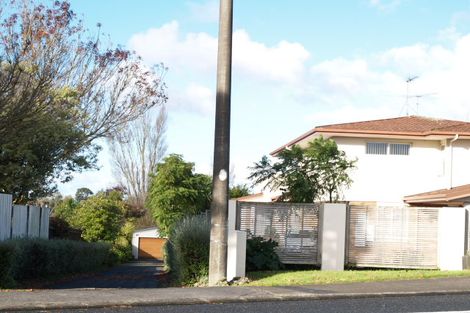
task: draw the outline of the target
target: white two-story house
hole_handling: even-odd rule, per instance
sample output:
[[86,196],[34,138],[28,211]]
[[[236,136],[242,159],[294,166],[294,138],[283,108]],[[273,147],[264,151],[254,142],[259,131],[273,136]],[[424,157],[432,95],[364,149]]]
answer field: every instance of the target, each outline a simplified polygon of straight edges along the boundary
[[344,191],[344,201],[400,202],[404,200],[411,204],[443,204],[470,199],[470,123],[461,121],[438,119],[416,116],[408,116],[395,118],[318,126],[270,153],[274,156],[287,147],[294,145],[306,146],[308,142],[320,136],[333,139],[341,150],[345,151],[349,159],[357,159],[356,168],[350,172],[353,183],[349,189]]

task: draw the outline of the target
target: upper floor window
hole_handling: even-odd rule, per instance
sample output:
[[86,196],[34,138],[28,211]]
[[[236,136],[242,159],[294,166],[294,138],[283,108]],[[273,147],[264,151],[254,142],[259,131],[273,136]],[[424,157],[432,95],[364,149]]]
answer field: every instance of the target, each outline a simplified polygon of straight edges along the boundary
[[387,153],[388,144],[386,143],[372,142],[368,142],[366,148],[366,154],[373,154],[386,155]]
[[366,154],[385,155],[389,154],[392,155],[409,155],[410,146],[412,145],[408,144],[389,143],[376,142],[370,142],[366,143]]
[[393,155],[409,155],[410,144],[390,144],[390,154]]

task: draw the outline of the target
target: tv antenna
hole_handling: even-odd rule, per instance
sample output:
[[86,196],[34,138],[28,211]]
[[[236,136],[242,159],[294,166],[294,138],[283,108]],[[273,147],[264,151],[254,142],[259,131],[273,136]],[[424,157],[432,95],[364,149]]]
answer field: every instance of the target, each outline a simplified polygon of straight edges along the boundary
[[409,89],[410,83],[411,83],[418,78],[420,77],[418,76],[409,76],[406,80],[406,100],[405,104],[406,110],[406,115],[409,116]]
[[425,97],[434,96],[438,94],[436,93],[427,93],[423,94],[412,95],[409,97],[412,97],[416,99],[416,104],[415,102],[416,108],[416,115],[419,115],[419,107],[420,103],[419,102],[421,98]]

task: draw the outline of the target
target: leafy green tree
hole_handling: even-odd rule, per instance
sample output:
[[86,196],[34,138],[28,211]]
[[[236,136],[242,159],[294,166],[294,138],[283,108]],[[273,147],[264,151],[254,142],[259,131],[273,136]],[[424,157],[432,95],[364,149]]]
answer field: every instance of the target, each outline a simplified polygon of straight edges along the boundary
[[93,193],[89,188],[84,187],[77,189],[77,190],[75,194],[75,199],[78,203],[79,202],[83,201],[87,199],[91,196],[93,195]]
[[73,226],[79,228],[82,232],[82,238],[87,241],[91,242],[102,241],[114,242],[120,233],[121,229],[125,223],[126,203],[122,200],[122,196],[118,191],[113,191],[109,193],[101,192],[79,203],[76,211],[76,215],[73,220]]
[[309,146],[305,150],[306,159],[310,159],[315,165],[316,170],[320,173],[319,178],[319,183],[321,187],[322,193],[330,202],[335,202],[339,200],[341,191],[342,188],[351,186],[352,180],[349,176],[348,171],[355,166],[355,160],[348,160],[348,159],[344,151],[339,150],[336,142],[330,139],[326,139],[320,137],[309,143]]
[[230,197],[231,199],[238,198],[250,195],[251,193],[250,188],[245,184],[241,184],[233,186],[229,188]]
[[176,222],[188,215],[193,215],[208,210],[210,206],[212,180],[210,176],[194,173],[194,163],[184,161],[181,155],[171,154],[163,160],[163,162],[157,165],[156,173],[151,176],[150,188],[148,193],[147,206],[151,211],[162,234],[167,235]]
[[348,173],[350,169],[354,167],[355,160],[348,160],[344,152],[339,150],[336,143],[332,140],[321,137],[311,141],[306,149],[296,145],[281,151],[277,156],[277,161],[273,162],[265,156],[251,168],[252,172],[249,177],[255,185],[264,184],[265,188],[283,191],[279,201],[285,201],[303,203],[310,203],[323,198],[327,198],[330,202],[337,201],[340,196],[341,188],[350,186],[352,181]]
[[75,197],[67,196],[59,200],[52,206],[53,212],[54,217],[61,219],[69,224],[73,224],[73,218],[75,217],[77,208],[79,206],[80,202],[85,200],[90,197],[93,193],[91,190],[85,187],[83,187],[76,190]]
[[17,202],[25,202],[52,194],[56,189],[56,181],[66,182],[71,179],[73,173],[96,168],[96,157],[100,148],[96,143],[97,139],[114,136],[125,125],[141,116],[151,108],[166,102],[167,98],[162,76],[166,70],[161,66],[149,68],[137,55],[105,41],[98,26],[96,37],[92,38],[82,22],[72,10],[68,1],[50,1],[43,4],[33,0],[0,1],[0,192],[12,193]]
[[78,202],[73,198],[69,196],[63,199],[59,202],[56,205],[53,210],[53,215],[58,218],[68,223],[69,224],[71,224],[73,219],[75,216],[76,211],[78,204]]
[[254,183],[254,185],[263,184],[272,190],[281,190],[282,194],[278,201],[287,201],[301,203],[310,203],[317,199],[321,193],[319,182],[319,173],[311,170],[311,165],[304,159],[304,150],[298,146],[293,146],[292,148],[283,150],[277,155],[278,161],[273,163],[264,155],[260,162],[256,163],[251,168],[252,172],[249,177]]

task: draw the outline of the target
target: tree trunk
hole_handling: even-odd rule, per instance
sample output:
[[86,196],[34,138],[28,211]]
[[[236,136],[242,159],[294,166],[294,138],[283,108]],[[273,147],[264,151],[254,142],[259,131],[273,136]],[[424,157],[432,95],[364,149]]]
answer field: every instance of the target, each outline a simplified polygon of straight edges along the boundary
[[228,205],[228,188],[230,141],[230,109],[231,87],[231,65],[232,43],[232,30],[233,0],[220,0],[220,7],[218,50],[217,77],[216,111],[215,120],[214,154],[213,171],[213,199],[211,205],[211,227],[210,248],[209,271],[209,285],[213,286],[226,278],[227,260],[227,227]]

